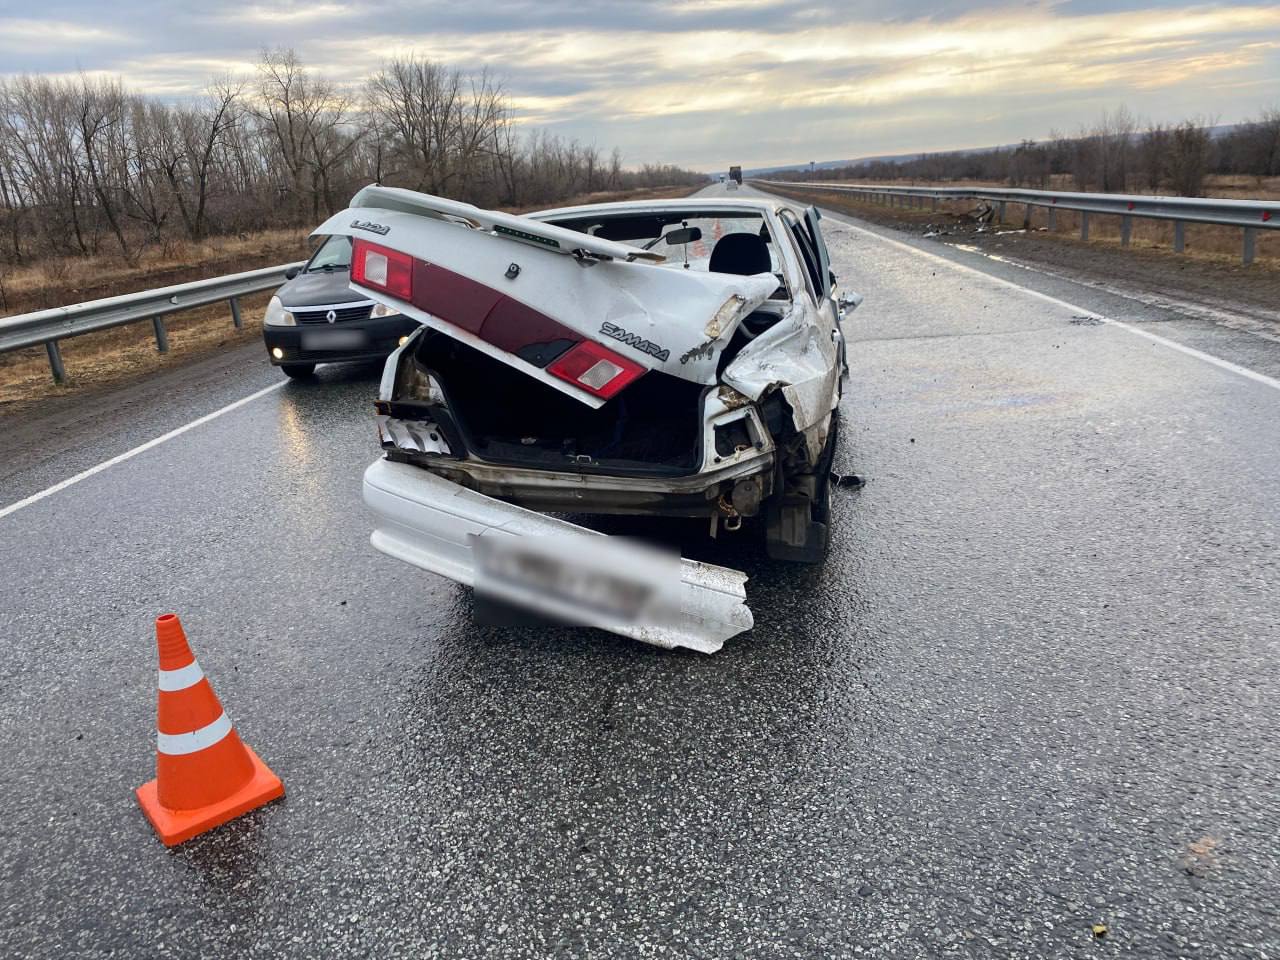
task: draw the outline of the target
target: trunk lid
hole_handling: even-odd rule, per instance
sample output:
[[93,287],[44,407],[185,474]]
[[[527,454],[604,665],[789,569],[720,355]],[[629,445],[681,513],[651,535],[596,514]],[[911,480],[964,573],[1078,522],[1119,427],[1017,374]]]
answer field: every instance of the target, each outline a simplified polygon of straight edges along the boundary
[[[596,344],[622,359],[634,375],[654,369],[697,384],[716,383],[717,360],[742,319],[769,297],[778,284],[772,273],[743,277],[658,265],[662,255],[541,222],[405,190],[372,186],[359,191],[348,208],[322,224],[315,233],[353,237],[352,287],[596,409],[608,399],[554,373],[556,362],[582,343],[591,355],[600,355]],[[385,258],[367,275],[358,259],[372,251],[375,258],[405,256],[411,279],[393,287],[397,297],[368,278],[385,276]]]

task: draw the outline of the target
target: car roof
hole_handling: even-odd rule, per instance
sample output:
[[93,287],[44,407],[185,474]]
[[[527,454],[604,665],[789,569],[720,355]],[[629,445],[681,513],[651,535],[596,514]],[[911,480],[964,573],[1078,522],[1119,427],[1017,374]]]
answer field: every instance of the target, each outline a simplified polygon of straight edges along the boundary
[[649,200],[619,201],[573,206],[537,211],[525,215],[532,219],[541,220],[597,214],[603,215],[710,210],[719,211],[733,211],[740,210],[745,213],[762,214],[773,211],[783,204],[773,199],[729,199],[717,196],[716,197],[663,200]]

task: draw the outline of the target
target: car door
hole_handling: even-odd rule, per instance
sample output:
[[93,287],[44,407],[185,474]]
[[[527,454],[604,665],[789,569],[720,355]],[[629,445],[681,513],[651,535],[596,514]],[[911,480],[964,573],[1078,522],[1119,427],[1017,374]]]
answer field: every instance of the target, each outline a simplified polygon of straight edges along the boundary
[[819,226],[821,215],[820,211],[814,206],[810,206],[805,210],[804,219],[807,232],[817,257],[823,284],[823,294],[825,299],[830,300],[832,296],[833,280],[829,254]]
[[821,216],[817,208],[811,206],[805,211],[803,220],[787,218],[796,250],[808,276],[821,322],[829,331],[830,338],[836,347],[841,375],[847,370],[845,342],[840,321],[840,309],[834,298],[834,284],[828,252],[818,224]]
[[779,263],[783,265],[792,302],[787,318],[753,339],[724,370],[722,381],[745,395],[756,399],[778,384],[790,406],[794,427],[805,434],[815,461],[825,440],[828,419],[837,397],[843,347],[829,296],[825,296],[818,260],[805,224],[796,212],[783,207],[769,227],[775,241]]
[[823,310],[830,312],[834,322],[832,335],[838,346],[842,373],[847,371],[846,349],[843,334],[840,305],[836,302],[834,288],[836,284],[836,279],[831,268],[828,250],[819,225],[821,218],[820,210],[814,206],[810,206],[805,211],[804,220],[807,233],[814,247],[814,252],[817,257],[824,290]]

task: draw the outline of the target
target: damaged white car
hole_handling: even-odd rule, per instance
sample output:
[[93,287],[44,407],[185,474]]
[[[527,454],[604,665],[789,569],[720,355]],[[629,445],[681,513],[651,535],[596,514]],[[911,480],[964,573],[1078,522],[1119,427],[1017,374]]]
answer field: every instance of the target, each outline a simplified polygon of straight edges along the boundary
[[752,624],[741,572],[686,560],[667,568],[630,545],[606,546],[607,539],[545,513],[661,515],[704,518],[713,534],[763,523],[768,553],[778,559],[819,563],[826,555],[830,468],[845,361],[840,316],[860,298],[837,298],[816,209],[796,210],[783,201],[715,198],[599,204],[514,216],[400,189],[370,186],[316,232],[352,237],[352,286],[423,325],[387,361],[376,405],[384,457],[366,471],[363,496],[378,518],[373,544],[392,556],[469,585],[499,584],[502,599],[658,644],[711,651]]

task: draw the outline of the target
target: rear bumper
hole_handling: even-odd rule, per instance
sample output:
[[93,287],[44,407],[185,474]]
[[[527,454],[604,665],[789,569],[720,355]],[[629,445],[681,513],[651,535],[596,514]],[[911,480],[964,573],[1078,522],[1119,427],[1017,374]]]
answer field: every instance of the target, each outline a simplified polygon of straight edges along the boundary
[[[482,495],[408,464],[378,460],[366,470],[363,482],[364,501],[377,517],[371,544],[384,554],[472,587],[477,577],[470,537],[598,535],[593,531]],[[680,568],[680,611],[673,621],[660,624],[620,623],[595,616],[590,610],[556,611],[584,625],[598,627],[648,643],[669,648],[685,647],[707,653],[718,651],[725,640],[752,627],[754,618],[745,603],[745,575],[739,571],[683,559]]]
[[[396,349],[401,338],[417,330],[420,325],[410,318],[399,315],[337,324],[302,324],[295,326],[263,325],[263,338],[272,364],[315,363],[383,359]],[[284,356],[277,358],[272,352],[278,348]]]

